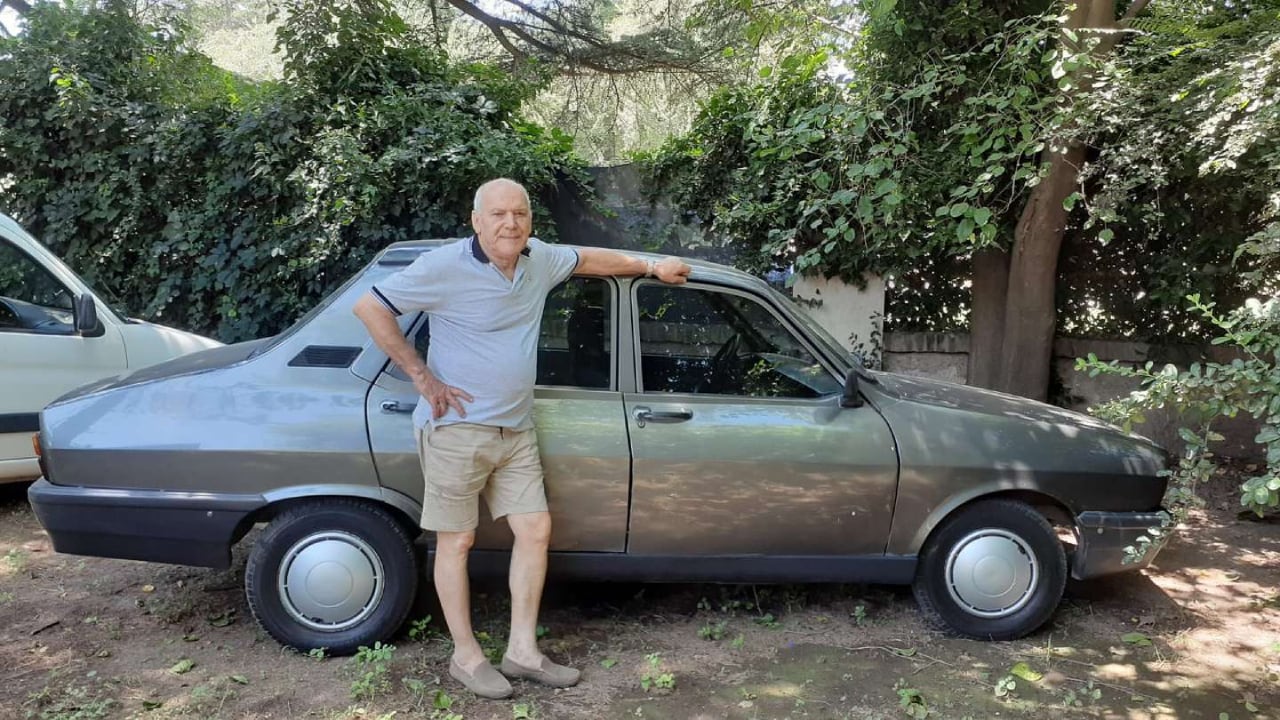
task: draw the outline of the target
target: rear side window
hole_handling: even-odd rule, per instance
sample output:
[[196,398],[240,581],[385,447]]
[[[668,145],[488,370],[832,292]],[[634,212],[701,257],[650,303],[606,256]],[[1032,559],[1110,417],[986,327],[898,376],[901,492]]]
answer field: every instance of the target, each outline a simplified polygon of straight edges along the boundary
[[[546,386],[607,390],[613,386],[613,295],[611,283],[604,279],[574,277],[558,286],[548,295],[541,322],[537,353],[538,370],[536,384]],[[410,340],[421,357],[426,358],[430,343],[430,317],[419,323]],[[393,377],[408,382],[408,377],[392,362],[388,371]]]
[[74,330],[73,294],[45,268],[9,241],[0,240],[0,332],[20,332],[40,334],[72,334]]

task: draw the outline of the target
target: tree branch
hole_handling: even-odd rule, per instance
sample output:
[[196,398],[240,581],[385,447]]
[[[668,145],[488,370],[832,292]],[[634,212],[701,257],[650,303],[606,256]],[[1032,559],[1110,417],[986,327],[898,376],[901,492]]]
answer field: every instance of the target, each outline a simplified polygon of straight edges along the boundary
[[24,15],[28,13],[32,10],[32,6],[25,0],[0,0],[0,10],[7,6],[15,10],[20,15]]
[[1125,14],[1118,23],[1123,27],[1127,27],[1131,22],[1138,15],[1149,5],[1152,0],[1134,0],[1127,10]]

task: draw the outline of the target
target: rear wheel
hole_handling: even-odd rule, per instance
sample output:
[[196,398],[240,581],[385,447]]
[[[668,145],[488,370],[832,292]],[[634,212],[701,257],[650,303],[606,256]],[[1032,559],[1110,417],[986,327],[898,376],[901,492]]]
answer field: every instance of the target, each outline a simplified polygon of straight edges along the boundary
[[1040,513],[1024,503],[1007,500],[986,500],[967,506],[945,521],[932,536],[920,558],[913,589],[923,613],[934,624],[966,637],[997,640],[1016,639],[1036,630],[1050,618],[1061,599],[1067,575],[1066,555],[1054,529]]
[[419,568],[410,535],[386,509],[360,500],[333,498],[293,506],[275,518],[256,542],[248,558],[245,575],[246,597],[257,622],[278,642],[303,651],[324,647],[332,654],[348,654],[393,634],[406,619],[417,591]]

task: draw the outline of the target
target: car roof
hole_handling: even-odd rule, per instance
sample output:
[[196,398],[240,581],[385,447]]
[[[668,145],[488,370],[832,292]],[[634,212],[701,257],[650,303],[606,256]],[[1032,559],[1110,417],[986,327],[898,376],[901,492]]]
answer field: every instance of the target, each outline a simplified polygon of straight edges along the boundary
[[[703,260],[681,256],[693,269],[692,279],[728,285],[767,287],[767,283],[763,280],[740,270],[721,264]],[[386,267],[408,266],[423,252],[436,249],[445,245],[458,241],[458,237],[451,239],[427,239],[396,242],[388,246],[375,258],[374,265]],[[641,258],[659,260],[667,256],[660,254],[630,250],[620,250],[628,255]],[[575,249],[591,247],[571,244],[562,244]]]

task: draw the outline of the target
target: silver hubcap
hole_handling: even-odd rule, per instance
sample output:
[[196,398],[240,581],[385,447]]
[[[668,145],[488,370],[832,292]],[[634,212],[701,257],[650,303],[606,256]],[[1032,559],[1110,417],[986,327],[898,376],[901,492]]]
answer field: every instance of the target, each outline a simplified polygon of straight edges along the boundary
[[990,618],[1004,617],[1017,611],[1030,601],[1040,573],[1039,563],[1028,544],[1016,534],[1001,529],[985,529],[970,533],[957,543],[948,555],[946,565],[946,582],[951,598],[970,614]]
[[357,536],[342,531],[327,531],[310,535],[297,542],[285,553],[277,580],[279,593],[284,609],[299,623],[314,630],[339,631],[354,626],[368,617],[379,604],[385,585],[385,576],[381,561],[371,547]]

